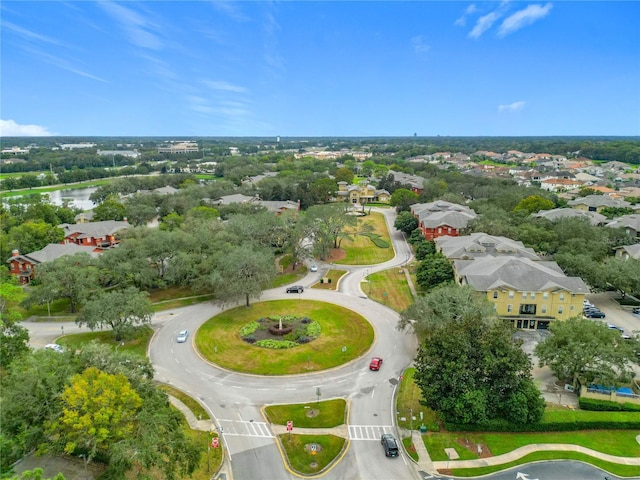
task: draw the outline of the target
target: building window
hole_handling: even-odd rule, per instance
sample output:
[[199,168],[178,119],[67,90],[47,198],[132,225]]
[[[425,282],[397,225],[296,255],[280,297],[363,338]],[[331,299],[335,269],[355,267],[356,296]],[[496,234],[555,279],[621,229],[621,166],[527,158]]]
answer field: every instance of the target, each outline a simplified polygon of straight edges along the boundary
[[559,299],[561,302],[565,300],[565,296],[564,293],[561,293],[559,297]]
[[512,312],[513,308],[512,309],[512,304],[508,304],[507,308],[507,312],[510,313]]
[[442,233],[442,229],[440,226],[438,229],[438,233],[441,234]]
[[527,296],[527,292],[522,292],[522,299],[525,300],[526,300]]
[[513,291],[509,291],[509,299],[513,299],[514,297],[514,293]]
[[528,315],[535,315],[536,311],[536,304],[521,304],[519,309],[519,313],[521,314]]
[[562,314],[563,312],[563,306],[561,305],[559,306],[558,307],[558,314]]
[[498,293],[499,292],[495,291],[493,293],[493,299],[497,299],[498,297]]
[[547,307],[546,305],[542,305],[541,309],[541,313],[544,314],[548,313],[547,312]]
[[544,292],[543,295],[543,299],[546,300],[548,299],[548,292]]
[[530,296],[531,300],[535,300],[535,296],[536,296],[535,292],[531,292]]
[[451,227],[448,227],[447,231],[448,229],[448,233],[451,233]]

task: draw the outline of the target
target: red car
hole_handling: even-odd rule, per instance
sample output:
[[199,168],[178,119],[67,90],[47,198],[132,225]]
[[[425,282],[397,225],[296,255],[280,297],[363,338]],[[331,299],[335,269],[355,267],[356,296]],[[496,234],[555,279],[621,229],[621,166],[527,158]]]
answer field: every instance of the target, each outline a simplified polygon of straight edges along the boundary
[[369,366],[370,370],[374,371],[378,371],[383,363],[383,359],[379,357],[373,357],[371,361]]

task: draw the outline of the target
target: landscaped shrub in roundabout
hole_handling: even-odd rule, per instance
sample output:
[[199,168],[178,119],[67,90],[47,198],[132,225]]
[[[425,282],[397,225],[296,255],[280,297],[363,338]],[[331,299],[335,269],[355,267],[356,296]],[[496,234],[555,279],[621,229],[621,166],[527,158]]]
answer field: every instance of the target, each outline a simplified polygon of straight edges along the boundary
[[353,311],[340,306],[323,302],[299,300],[280,300],[256,303],[248,307],[242,306],[223,312],[204,323],[195,334],[195,344],[201,355],[209,361],[227,369],[247,373],[267,375],[299,374],[318,371],[335,367],[361,356],[368,351],[374,340],[374,330],[365,318]]
[[296,347],[314,340],[320,335],[321,328],[318,323],[307,317],[298,317],[294,315],[278,315],[280,316],[262,317],[256,321],[248,323],[241,328],[239,334],[242,339],[246,342],[264,348],[283,349]]

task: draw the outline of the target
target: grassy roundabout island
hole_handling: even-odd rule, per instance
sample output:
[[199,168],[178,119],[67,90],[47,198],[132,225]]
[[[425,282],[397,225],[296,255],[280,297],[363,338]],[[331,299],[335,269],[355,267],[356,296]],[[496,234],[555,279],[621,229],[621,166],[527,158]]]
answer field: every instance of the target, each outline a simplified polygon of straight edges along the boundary
[[[195,338],[195,346],[207,360],[224,368],[239,372],[266,375],[300,374],[332,368],[359,357],[369,349],[374,339],[374,332],[372,327],[364,317],[343,307],[319,301],[299,300],[277,300],[256,303],[248,307],[238,307],[224,312],[211,318],[198,329]],[[253,333],[258,338],[268,330],[267,323],[273,327],[274,319],[281,318],[292,318],[307,319],[302,325],[313,323],[316,331],[319,325],[320,332],[316,337],[303,339],[300,343],[288,348],[270,348],[247,342],[247,332],[255,327],[254,322],[258,322],[262,327]],[[283,335],[281,340],[291,342],[292,335]]]

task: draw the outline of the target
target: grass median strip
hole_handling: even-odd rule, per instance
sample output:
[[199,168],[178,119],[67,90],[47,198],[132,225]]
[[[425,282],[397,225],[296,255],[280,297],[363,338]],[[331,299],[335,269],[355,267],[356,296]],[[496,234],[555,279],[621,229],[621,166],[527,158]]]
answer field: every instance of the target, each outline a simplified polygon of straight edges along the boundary
[[265,408],[265,412],[271,423],[282,425],[286,425],[288,421],[292,421],[294,427],[305,428],[330,428],[345,424],[346,402],[344,399],[333,399],[319,402],[310,402],[301,404],[279,405],[273,405]]
[[321,471],[333,462],[338,456],[342,450],[346,441],[344,438],[332,435],[308,435],[282,434],[279,438],[291,468],[297,472],[305,475],[309,475],[317,473]]

